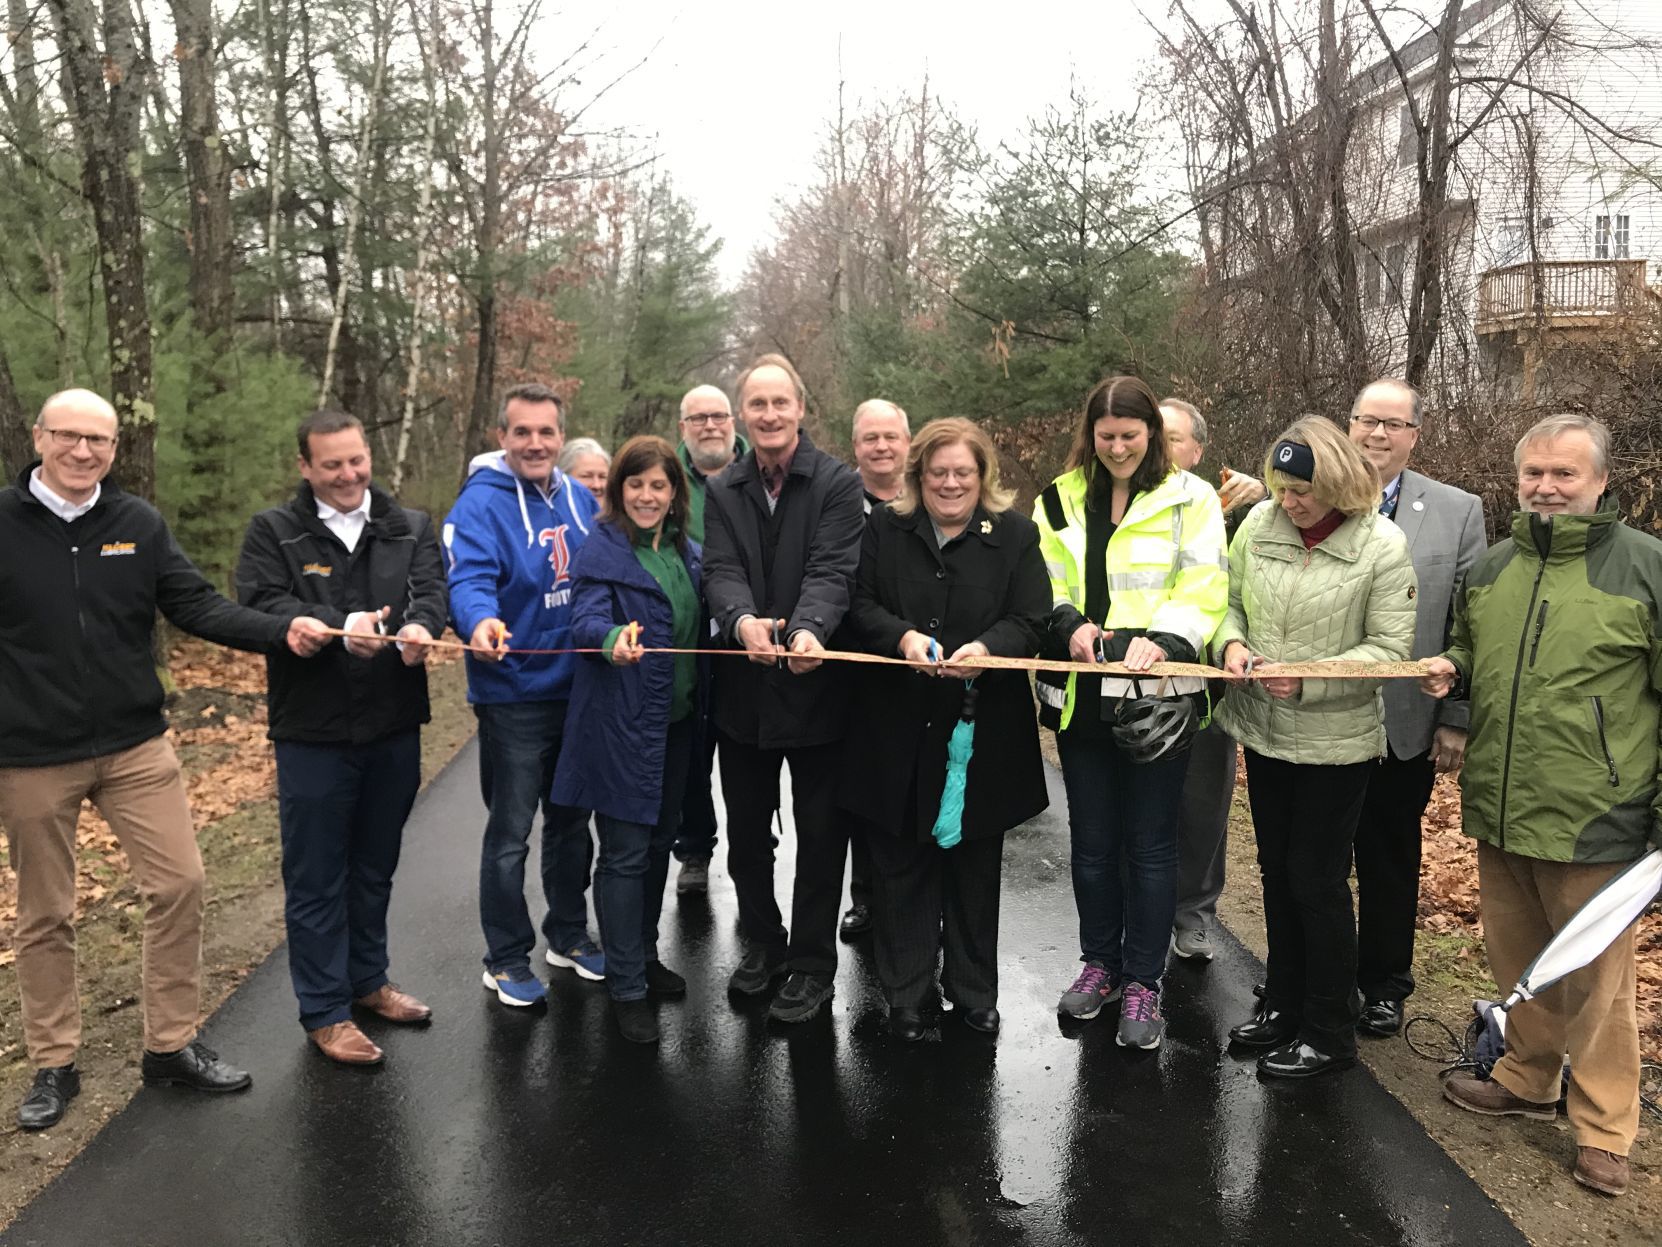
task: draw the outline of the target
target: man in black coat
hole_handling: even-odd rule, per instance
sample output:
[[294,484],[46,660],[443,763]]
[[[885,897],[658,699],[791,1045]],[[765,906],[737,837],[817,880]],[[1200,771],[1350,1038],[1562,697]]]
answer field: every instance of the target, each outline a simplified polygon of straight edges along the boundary
[[33,430],[37,459],[0,496],[0,721],[0,813],[17,879],[16,959],[25,1045],[37,1076],[19,1111],[19,1126],[36,1131],[57,1124],[81,1084],[74,1062],[81,1034],[75,958],[75,828],[83,800],[91,799],[120,841],[144,899],[143,964],[144,1082],[231,1093],[252,1085],[249,1074],[226,1063],[197,1039],[204,875],[179,762],[168,740],[153,652],[157,610],[184,631],[242,650],[268,651],[286,644],[296,655],[311,655],[329,640],[323,624],[299,609],[280,616],[246,609],[223,599],[182,553],[157,510],[107,479],[117,451],[118,422],[111,404],[87,390],[67,390],[46,400]]
[[404,825],[420,783],[420,727],[430,719],[424,647],[446,627],[447,589],[442,556],[430,519],[371,484],[372,456],[357,418],[327,409],[305,417],[298,430],[300,487],[291,502],[256,515],[247,531],[237,571],[238,595],[246,605],[278,613],[301,608],[354,636],[308,665],[278,653],[268,656],[269,731],[277,758],[289,964],[303,1027],[320,1052],[342,1064],[378,1064],[384,1053],[352,1020],[352,1007],[396,1024],[426,1024],[432,1015],[425,1004],[388,981],[387,911]]
[[[801,428],[805,401],[802,383],[787,359],[766,354],[739,378],[738,399],[752,449],[709,485],[706,506],[705,592],[718,633],[749,652],[749,663],[728,662],[714,692],[723,791],[729,817],[729,868],[737,890],[746,955],[729,982],[733,991],[764,995],[780,972],[790,971],[769,1012],[780,1022],[807,1021],[831,997],[837,961],[836,934],[847,833],[834,811],[849,681],[815,658],[844,620],[859,556],[864,511],[859,477],[844,464],[816,449]],[[774,897],[771,819],[779,803],[779,768],[790,762],[798,847],[789,935]]]

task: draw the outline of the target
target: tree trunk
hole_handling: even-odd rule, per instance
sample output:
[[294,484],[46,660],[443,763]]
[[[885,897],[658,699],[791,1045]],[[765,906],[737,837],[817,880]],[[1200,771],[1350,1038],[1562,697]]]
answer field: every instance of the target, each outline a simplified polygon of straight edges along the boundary
[[122,0],[107,4],[103,16],[104,48],[97,41],[98,17],[91,0],[45,0],[57,27],[82,165],[83,192],[94,212],[107,327],[111,397],[121,427],[120,477],[124,488],[150,501],[155,497],[155,425],[153,351],[146,287],[140,172],[142,110],[151,67],[139,54],[131,12]]
[[29,432],[32,422],[16,389],[3,343],[0,343],[0,459],[5,471],[3,483],[8,485],[24,465],[34,458],[33,442]]
[[463,476],[470,456],[486,448],[486,437],[493,413],[498,346],[496,291],[497,279],[496,266],[501,230],[502,134],[497,94],[498,64],[495,42],[493,0],[482,0],[478,7],[482,77],[480,100],[482,114],[484,174],[477,231],[477,291],[474,299],[477,317],[476,366],[464,443]]
[[1447,261],[1446,246],[1449,165],[1451,161],[1449,134],[1454,53],[1462,0],[1448,0],[1439,32],[1439,46],[1423,128],[1420,135],[1418,229],[1415,266],[1409,304],[1407,358],[1405,378],[1412,386],[1421,387],[1435,349],[1443,315],[1443,276]]
[[[416,222],[420,237],[411,291],[410,342],[390,490],[396,495],[401,491],[408,458],[414,410],[422,375],[430,277],[428,271],[432,261],[432,196],[434,177],[423,178]],[[439,0],[432,1],[426,38],[421,40],[424,82],[427,93],[427,114],[422,156],[418,167],[434,169],[439,105],[436,62],[441,15]],[[420,37],[420,24],[411,0],[412,26]]]
[[348,297],[350,277],[356,258],[355,245],[361,213],[362,194],[368,183],[372,157],[372,147],[381,99],[391,30],[391,20],[382,21],[378,8],[375,13],[373,75],[362,124],[353,186],[350,190],[340,275],[335,288],[334,309],[326,351],[318,402],[319,407],[326,405],[331,393]]

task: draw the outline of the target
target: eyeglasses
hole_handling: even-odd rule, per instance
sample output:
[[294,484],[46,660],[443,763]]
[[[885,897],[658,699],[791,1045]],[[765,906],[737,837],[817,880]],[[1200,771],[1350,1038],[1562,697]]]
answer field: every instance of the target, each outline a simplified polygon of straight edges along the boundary
[[724,424],[730,422],[733,418],[730,413],[690,414],[682,417],[683,422],[692,427],[703,427],[714,424]]
[[1351,417],[1351,423],[1368,432],[1383,426],[1387,433],[1392,436],[1399,435],[1407,429],[1420,427],[1418,423],[1394,418],[1390,419],[1382,419],[1365,415]]
[[100,434],[88,434],[66,429],[42,428],[42,432],[48,433],[59,447],[72,448],[84,440],[89,448],[95,452],[101,452],[109,450],[117,440],[115,436]]
[[954,469],[930,468],[923,473],[925,477],[931,484],[941,484],[946,482],[949,478],[961,484],[974,481],[979,475],[979,470],[975,468],[962,468]]

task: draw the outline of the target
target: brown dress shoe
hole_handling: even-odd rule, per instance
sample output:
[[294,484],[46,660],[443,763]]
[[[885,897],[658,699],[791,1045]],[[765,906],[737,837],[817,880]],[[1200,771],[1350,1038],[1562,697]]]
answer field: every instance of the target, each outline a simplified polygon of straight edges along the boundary
[[358,1066],[379,1064],[383,1059],[383,1050],[366,1036],[353,1021],[349,1020],[308,1031],[309,1038],[325,1056],[338,1063]]
[[416,1025],[431,1022],[432,1010],[420,1000],[391,983],[386,983],[370,994],[355,1001],[358,1006],[367,1009],[386,1021],[407,1025]]
[[1610,1196],[1619,1196],[1627,1190],[1630,1178],[1630,1166],[1628,1158],[1605,1150],[1583,1145],[1579,1149],[1573,1176],[1578,1183]]
[[1444,1080],[1442,1086],[1444,1098],[1467,1111],[1490,1116],[1516,1116],[1549,1121],[1556,1119],[1557,1109],[1556,1103],[1537,1103],[1517,1097],[1501,1084],[1491,1079],[1482,1079],[1464,1075],[1451,1075]]

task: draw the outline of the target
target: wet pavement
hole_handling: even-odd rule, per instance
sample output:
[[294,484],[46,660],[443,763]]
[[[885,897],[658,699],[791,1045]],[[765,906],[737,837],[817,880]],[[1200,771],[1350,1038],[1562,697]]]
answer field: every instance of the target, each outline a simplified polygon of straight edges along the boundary
[[688,999],[659,1007],[665,1038],[659,1049],[633,1047],[614,1032],[604,987],[555,970],[547,1011],[506,1010],[481,988],[475,892],[481,812],[471,744],[421,798],[409,827],[393,910],[394,976],[436,1008],[430,1031],[372,1028],[389,1057],[377,1072],[332,1067],[302,1040],[281,949],[213,1017],[204,1038],[256,1076],[250,1093],[222,1099],[144,1089],[0,1238],[4,1245],[512,1245],[967,1244],[1523,1244],[1523,1237],[1385,1092],[1361,1069],[1302,1085],[1267,1085],[1225,1049],[1227,1027],[1248,1015],[1257,963],[1226,935],[1218,961],[1203,969],[1174,964],[1167,994],[1170,1031],[1157,1054],[1116,1048],[1111,1015],[1063,1029],[1053,1009],[1076,957],[1063,798],[1053,775],[1052,811],[1011,836],[1006,851],[1000,1001],[1006,1028],[996,1043],[948,1022],[939,1041],[903,1048],[887,1038],[870,954],[857,946],[844,957],[833,1011],[799,1028],[768,1023],[764,1004],[729,1001],[724,980],[739,956],[732,889],[719,852],[709,900],[666,901],[663,959],[689,978]]

